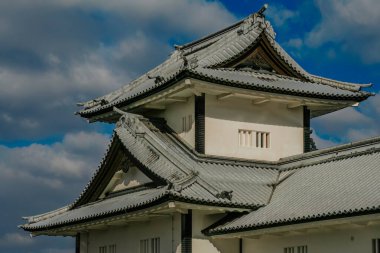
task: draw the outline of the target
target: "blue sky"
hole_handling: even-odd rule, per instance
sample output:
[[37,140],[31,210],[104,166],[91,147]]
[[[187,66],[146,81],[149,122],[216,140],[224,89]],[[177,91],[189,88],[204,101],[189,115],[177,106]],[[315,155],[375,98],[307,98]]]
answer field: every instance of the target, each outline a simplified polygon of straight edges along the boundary
[[[2,204],[0,210],[0,252],[18,252],[59,253],[75,252],[72,238],[31,237],[16,227],[23,222],[20,217],[48,211],[70,203],[77,197],[98,165],[108,145],[112,125],[90,124],[73,114],[77,110],[76,103],[102,95],[125,84],[164,60],[173,49],[173,44],[185,43],[227,26],[259,9],[266,2],[247,0],[236,1],[156,0],[132,1],[126,0],[90,1],[68,0],[47,1],[3,0],[0,5],[0,200]],[[302,0],[296,1],[267,1],[270,6],[266,13],[277,34],[277,40],[308,72],[344,81],[375,84],[369,91],[380,93],[380,35],[378,27],[380,20],[380,1],[376,0]],[[312,120],[315,140],[320,148],[380,135],[380,96],[375,96],[362,103],[358,108],[350,108]]]

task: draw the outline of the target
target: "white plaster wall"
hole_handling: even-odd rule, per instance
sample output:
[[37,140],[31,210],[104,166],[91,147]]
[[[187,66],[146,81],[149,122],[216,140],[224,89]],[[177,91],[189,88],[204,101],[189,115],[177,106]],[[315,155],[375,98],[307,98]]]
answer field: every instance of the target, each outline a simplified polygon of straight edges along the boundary
[[[81,241],[81,253],[88,253],[99,252],[99,247],[109,245],[116,244],[116,253],[140,253],[140,240],[160,237],[160,253],[176,253],[181,251],[180,244],[180,237],[181,233],[180,226],[180,215],[177,214],[172,217],[156,218],[155,220],[144,222],[135,222],[123,227],[111,227],[107,230],[90,230],[87,237],[85,235]],[[85,242],[86,238],[88,242]]]
[[80,253],[84,252],[85,253],[89,252],[88,249],[88,234],[87,232],[83,232],[81,233],[80,234]]
[[[284,252],[284,248],[296,246],[307,245],[308,249],[308,253],[353,253],[372,252],[372,238],[380,238],[380,227],[367,227],[365,228],[358,228],[354,229],[338,230],[330,232],[324,232],[295,236],[273,237],[268,237],[265,239],[243,239],[243,253],[273,253]],[[297,248],[295,248],[295,252],[297,252]]]
[[127,172],[128,173],[123,173],[122,177],[118,180],[115,182],[115,186],[113,187],[112,191],[118,191],[138,186],[151,182],[153,181],[149,179],[149,178],[136,167],[132,166],[132,168],[131,166]]
[[[194,126],[195,128],[194,117],[194,95],[188,98],[187,102],[176,102],[171,104],[166,107],[165,111],[157,115],[166,119],[167,123],[175,132],[179,134],[179,136],[191,146],[194,147],[195,145],[195,133]],[[182,131],[182,117],[187,116],[191,115],[192,119],[192,125],[190,130],[185,132]]]
[[192,232],[193,236],[192,243],[192,251],[195,253],[201,252],[204,253],[239,253],[239,239],[211,239],[202,234],[202,230],[211,225],[217,221],[225,215],[223,214],[219,214],[217,215],[213,214],[209,214],[199,211],[193,210],[193,223]]
[[[205,148],[206,154],[243,158],[275,161],[280,158],[292,155],[303,153],[303,111],[301,107],[293,109],[288,109],[285,104],[272,102],[255,105],[248,99],[234,98],[230,98],[223,100],[217,100],[216,96],[206,95],[205,142]],[[270,148],[245,147],[240,147],[238,139],[238,129],[267,132],[270,132]]]

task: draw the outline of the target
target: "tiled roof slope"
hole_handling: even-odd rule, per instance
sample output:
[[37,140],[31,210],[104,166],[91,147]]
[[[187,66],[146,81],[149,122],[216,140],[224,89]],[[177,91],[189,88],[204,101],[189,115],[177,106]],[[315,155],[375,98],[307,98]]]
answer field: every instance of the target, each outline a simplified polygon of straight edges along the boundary
[[353,145],[346,145],[326,153],[319,153],[319,158],[310,153],[306,161],[297,161],[297,157],[293,157],[293,162],[282,165],[283,171],[279,174],[288,173],[281,182],[281,178],[268,205],[241,217],[208,230],[206,233],[213,234],[233,233],[238,231],[257,230],[264,228],[311,221],[366,214],[380,212],[380,138],[375,139]]
[[[265,20],[264,16],[256,13],[228,28],[222,30],[198,41],[182,46],[178,46],[169,58],[164,62],[135,80],[119,89],[109,94],[81,104],[84,108],[78,114],[84,117],[90,118],[95,115],[111,110],[113,106],[124,105],[146,96],[174,83],[180,79],[195,73],[201,78],[209,76],[211,69],[217,69],[225,67],[229,63],[241,58],[258,45],[259,41],[265,39],[269,44],[279,61],[280,61],[295,73],[300,79],[297,83],[297,87],[298,95],[318,93],[322,89],[324,93],[332,97],[340,98],[342,94],[348,93],[350,97],[361,101],[370,95],[359,92],[362,86],[356,84],[337,81],[312,75],[300,67],[281,47],[274,39],[275,34],[271,25]],[[267,84],[270,92],[271,83],[257,83],[257,75],[254,74],[250,77],[239,72],[233,74],[233,71],[215,70],[212,76],[219,79],[218,74],[231,75],[227,78],[232,79],[238,75],[237,82],[244,76],[244,81],[250,83],[247,89],[260,87],[265,90]],[[277,80],[275,92],[279,92],[283,89],[287,89],[290,81],[284,76],[285,87],[281,88],[280,82],[284,81],[276,75],[272,77]],[[301,82],[306,80],[306,84]]]
[[254,90],[269,91],[275,93],[280,93],[294,95],[307,96],[305,97],[335,98],[355,100],[357,99],[361,100],[368,97],[370,93],[358,91],[356,92],[350,90],[342,89],[322,84],[305,81],[296,78],[270,73],[248,70],[222,69],[196,68],[190,71],[203,79],[209,79],[214,82],[224,82],[231,86],[243,86]]
[[88,220],[92,220],[101,217],[112,215],[122,214],[128,211],[143,207],[159,201],[166,196],[166,188],[163,187],[158,189],[148,189],[103,200],[86,205],[76,209],[68,210],[62,213],[59,213],[54,216],[26,224],[20,227],[28,231],[35,231],[54,228]]
[[[21,226],[27,231],[42,231],[52,228],[128,212],[171,200],[210,205],[251,209],[251,213],[208,230],[208,234],[230,233],[243,230],[251,230],[297,222],[306,222],[310,220],[330,218],[345,215],[357,215],[368,212],[379,212],[380,202],[379,189],[380,172],[380,138],[349,144],[285,158],[277,162],[267,162],[248,160],[239,160],[198,154],[178,139],[162,120],[150,120],[140,116],[126,113],[117,124],[109,152],[115,152],[114,144],[118,143],[124,147],[123,151],[142,169],[165,183],[154,187],[107,198],[99,201],[82,203],[78,200],[71,205],[53,212],[28,218],[28,224]],[[93,178],[79,199],[90,194],[93,186],[104,177],[106,166],[100,166]]]
[[107,215],[112,215],[138,208],[142,209],[153,202],[173,200],[201,204],[249,209],[255,209],[266,204],[273,191],[273,186],[276,182],[279,173],[275,166],[270,164],[264,165],[251,162],[230,162],[215,158],[205,158],[199,157],[177,138],[174,134],[162,121],[150,120],[137,115],[124,114],[117,125],[112,143],[119,142],[123,145],[128,155],[141,169],[166,183],[155,188],[125,194],[121,196],[111,197],[95,202],[77,205],[78,201],[86,195],[91,194],[92,185],[104,177],[103,171],[108,167],[101,166],[77,201],[64,210],[60,210],[43,215],[28,217],[28,224],[22,226],[26,231],[38,231],[103,217]]

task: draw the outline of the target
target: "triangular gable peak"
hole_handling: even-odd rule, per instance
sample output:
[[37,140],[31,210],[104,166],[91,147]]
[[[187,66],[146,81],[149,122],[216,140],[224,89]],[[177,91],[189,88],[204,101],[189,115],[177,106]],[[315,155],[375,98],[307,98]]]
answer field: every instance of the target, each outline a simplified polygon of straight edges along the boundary
[[152,179],[147,176],[138,168],[132,164],[125,162],[121,168],[116,172],[114,174],[107,185],[102,193],[99,198],[102,199],[112,194],[119,194],[125,191],[130,190],[136,190],[142,187],[152,185],[156,185],[152,180]]
[[291,77],[298,78],[302,80],[308,80],[305,76],[295,70],[291,65],[284,61],[280,55],[274,49],[270,40],[274,40],[267,35],[263,34],[259,39],[254,47],[246,53],[240,57],[234,60],[227,64],[218,67],[226,68],[245,69],[250,69],[260,71],[265,71]]
[[125,149],[118,137],[114,135],[109,148],[101,164],[95,173],[92,178],[78,198],[71,206],[71,209],[105,198],[110,195],[121,194],[126,191],[131,191],[153,187],[152,188],[165,184],[164,180],[151,173],[137,164],[135,160]]

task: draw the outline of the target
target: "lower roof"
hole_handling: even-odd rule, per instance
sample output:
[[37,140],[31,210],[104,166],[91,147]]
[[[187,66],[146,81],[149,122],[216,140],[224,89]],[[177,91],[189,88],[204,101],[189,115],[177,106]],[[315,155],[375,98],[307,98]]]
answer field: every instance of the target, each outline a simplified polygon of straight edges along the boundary
[[380,142],[378,139],[377,142],[363,149],[363,147],[354,147],[349,150],[343,151],[341,155],[339,151],[334,156],[324,160],[317,160],[309,165],[299,167],[296,169],[285,170],[292,173],[287,179],[277,185],[269,204],[257,210],[238,218],[228,221],[221,225],[208,229],[206,233],[210,235],[223,234],[244,231],[259,230],[265,228],[297,223],[312,221],[375,213],[380,213]]
[[191,203],[247,209],[253,210],[245,215],[211,227],[204,232],[209,235],[226,234],[247,230],[257,230],[261,228],[320,219],[329,219],[341,216],[361,215],[367,213],[376,213],[380,211],[380,172],[380,138],[373,139],[352,144],[312,152],[282,159],[278,162],[264,162],[203,156],[194,152],[176,137],[174,133],[161,121],[147,119],[140,116],[126,113],[117,125],[112,143],[118,147],[123,146],[123,150],[111,148],[109,152],[123,152],[144,172],[158,179],[160,183],[150,188],[142,188],[138,190],[96,201],[85,201],[94,188],[98,187],[109,167],[101,165],[88,186],[77,201],[68,207],[48,214],[30,217],[28,223],[22,226],[27,231],[41,231],[119,214],[141,209],[169,200],[175,200]]

